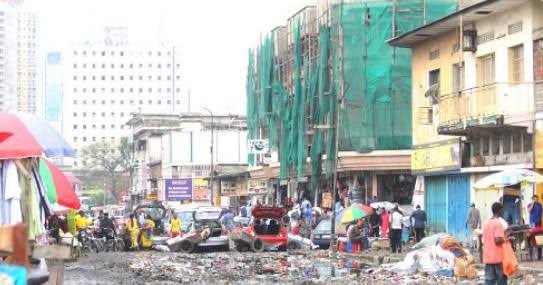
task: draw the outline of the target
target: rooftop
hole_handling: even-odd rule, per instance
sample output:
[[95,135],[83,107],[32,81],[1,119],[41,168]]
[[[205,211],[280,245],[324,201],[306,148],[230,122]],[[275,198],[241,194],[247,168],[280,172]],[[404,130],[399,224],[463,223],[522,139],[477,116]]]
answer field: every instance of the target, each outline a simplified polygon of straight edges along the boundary
[[411,48],[415,45],[427,39],[432,38],[459,28],[462,24],[463,26],[474,23],[484,18],[494,14],[509,10],[530,0],[486,0],[464,8],[456,12],[411,31],[403,34],[387,41],[390,45],[400,47]]

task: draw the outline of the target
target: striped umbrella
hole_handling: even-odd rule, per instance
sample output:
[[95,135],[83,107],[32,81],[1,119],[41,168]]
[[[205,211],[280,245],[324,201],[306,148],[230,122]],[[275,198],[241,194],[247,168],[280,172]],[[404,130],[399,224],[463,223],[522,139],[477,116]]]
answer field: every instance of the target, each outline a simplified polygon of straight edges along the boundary
[[367,215],[369,215],[373,214],[374,210],[372,207],[359,203],[353,203],[352,206],[358,208],[367,213]]
[[368,214],[361,209],[356,207],[352,207],[347,208],[344,213],[341,219],[341,223],[344,224],[352,223],[353,222],[361,219],[367,216]]
[[58,205],[74,209],[79,209],[81,205],[79,199],[66,175],[56,166],[51,162],[46,159],[42,159],[40,162],[40,175],[42,178],[47,195],[50,200],[51,204],[57,203]]

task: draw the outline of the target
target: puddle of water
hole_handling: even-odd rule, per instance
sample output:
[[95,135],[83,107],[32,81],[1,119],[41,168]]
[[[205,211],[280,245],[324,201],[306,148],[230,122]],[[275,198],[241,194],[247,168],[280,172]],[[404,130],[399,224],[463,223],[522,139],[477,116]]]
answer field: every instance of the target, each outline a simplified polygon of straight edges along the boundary
[[299,262],[296,260],[292,260],[288,267],[289,275],[293,277],[318,278],[325,278],[344,277],[350,275],[354,275],[359,276],[368,270],[371,270],[371,267],[365,264],[359,262],[343,259],[339,259],[337,262],[323,259],[324,260],[316,260],[308,264],[303,264],[303,261]]

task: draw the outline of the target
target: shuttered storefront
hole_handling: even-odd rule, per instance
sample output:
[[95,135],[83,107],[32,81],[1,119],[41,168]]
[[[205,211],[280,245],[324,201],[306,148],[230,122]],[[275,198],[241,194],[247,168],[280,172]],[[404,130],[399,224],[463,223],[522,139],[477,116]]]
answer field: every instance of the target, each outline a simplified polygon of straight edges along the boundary
[[428,217],[428,229],[429,233],[447,232],[457,238],[458,240],[465,241],[469,240],[469,233],[465,226],[466,219],[470,201],[470,186],[469,175],[444,175],[440,176],[425,177],[426,191],[426,209]]

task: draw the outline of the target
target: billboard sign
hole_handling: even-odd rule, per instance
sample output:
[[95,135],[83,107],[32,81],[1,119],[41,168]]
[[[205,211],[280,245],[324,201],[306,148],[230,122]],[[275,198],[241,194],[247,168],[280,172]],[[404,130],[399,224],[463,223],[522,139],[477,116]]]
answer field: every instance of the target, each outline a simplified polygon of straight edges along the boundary
[[211,200],[210,199],[210,192],[208,188],[208,181],[203,179],[198,178],[194,179],[193,178],[192,193],[192,200],[201,201]]
[[461,168],[460,150],[460,139],[452,139],[428,144],[414,146],[411,159],[412,173],[414,174],[437,173],[458,170]]
[[167,201],[175,201],[192,200],[192,178],[187,178],[185,179],[165,179],[165,195]]

